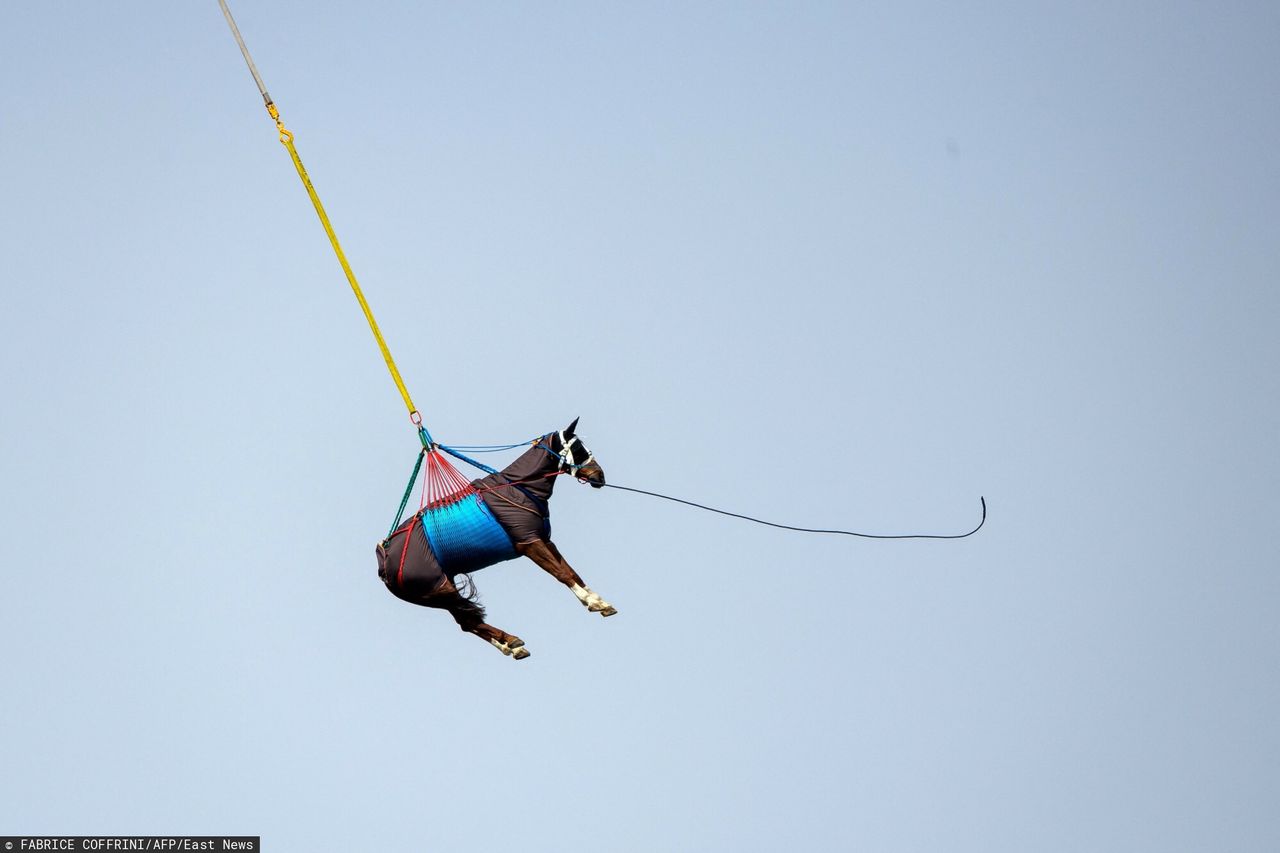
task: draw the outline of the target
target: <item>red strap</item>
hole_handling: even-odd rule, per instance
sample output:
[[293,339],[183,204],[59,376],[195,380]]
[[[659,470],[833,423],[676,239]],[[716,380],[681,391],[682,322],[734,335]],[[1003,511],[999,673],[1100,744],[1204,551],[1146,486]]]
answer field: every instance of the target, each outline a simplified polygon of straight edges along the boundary
[[403,587],[403,569],[407,555],[408,546],[415,526],[420,520],[420,516],[415,515],[410,521],[408,530],[405,536],[405,540],[399,564],[397,575],[397,586]]

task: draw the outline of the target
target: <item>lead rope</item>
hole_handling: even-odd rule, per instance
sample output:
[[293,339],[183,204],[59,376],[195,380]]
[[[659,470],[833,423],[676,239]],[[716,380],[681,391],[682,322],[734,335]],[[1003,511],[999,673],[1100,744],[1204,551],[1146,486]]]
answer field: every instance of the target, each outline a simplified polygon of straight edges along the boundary
[[971,536],[984,526],[987,516],[987,509],[984,497],[980,497],[981,505],[981,519],[977,526],[965,533],[945,535],[937,534],[921,534],[887,535],[862,533],[838,529],[815,529],[781,524],[700,504],[687,500],[655,492],[604,482],[603,487],[617,489],[667,500],[711,512],[745,520],[776,528],[807,533],[844,535],[872,539],[959,539]]
[[358,301],[395,384],[409,412],[410,420],[417,428],[424,447],[432,447],[431,438],[422,423],[422,418],[411,398],[354,273],[349,264],[330,221],[294,145],[294,135],[285,126],[276,107],[265,86],[225,0],[217,0],[261,94],[270,117],[275,121],[280,141],[288,151],[298,174],[313,205],[346,277]]

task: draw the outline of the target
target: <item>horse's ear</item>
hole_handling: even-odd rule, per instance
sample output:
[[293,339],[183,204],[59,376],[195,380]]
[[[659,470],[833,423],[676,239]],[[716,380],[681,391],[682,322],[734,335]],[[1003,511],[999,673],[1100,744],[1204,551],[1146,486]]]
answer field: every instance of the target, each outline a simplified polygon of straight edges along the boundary
[[575,435],[575,431],[580,417],[575,417],[575,418],[564,431],[564,434],[568,437]]

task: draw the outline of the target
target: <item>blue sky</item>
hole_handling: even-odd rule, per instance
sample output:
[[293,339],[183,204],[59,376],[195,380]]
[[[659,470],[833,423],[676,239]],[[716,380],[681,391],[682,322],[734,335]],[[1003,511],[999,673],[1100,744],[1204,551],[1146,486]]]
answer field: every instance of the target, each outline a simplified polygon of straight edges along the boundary
[[553,503],[555,539],[572,564],[622,612],[600,621],[530,562],[503,563],[475,577],[494,623],[525,638],[534,657],[517,664],[379,586],[373,557],[416,453],[414,433],[216,4],[53,2],[10,8],[0,90],[0,242],[4,255],[0,636],[0,830],[10,833],[260,833],[266,850],[1242,850],[1275,850],[1280,757],[1275,521],[1280,208],[1275,4],[476,4],[240,2],[232,6],[433,434],[451,443],[516,442],[582,417],[580,431],[614,481],[800,525],[886,532],[967,530],[985,494],[992,514],[983,533],[962,542],[872,542],[789,534],[630,495],[561,484]]

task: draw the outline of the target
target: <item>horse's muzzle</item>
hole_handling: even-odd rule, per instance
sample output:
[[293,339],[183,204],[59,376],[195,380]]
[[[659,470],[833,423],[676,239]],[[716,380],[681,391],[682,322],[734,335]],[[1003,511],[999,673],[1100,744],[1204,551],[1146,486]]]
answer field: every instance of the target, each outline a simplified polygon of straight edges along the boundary
[[605,484],[605,476],[603,470],[598,464],[593,463],[584,467],[578,471],[578,479],[597,489],[602,488]]

